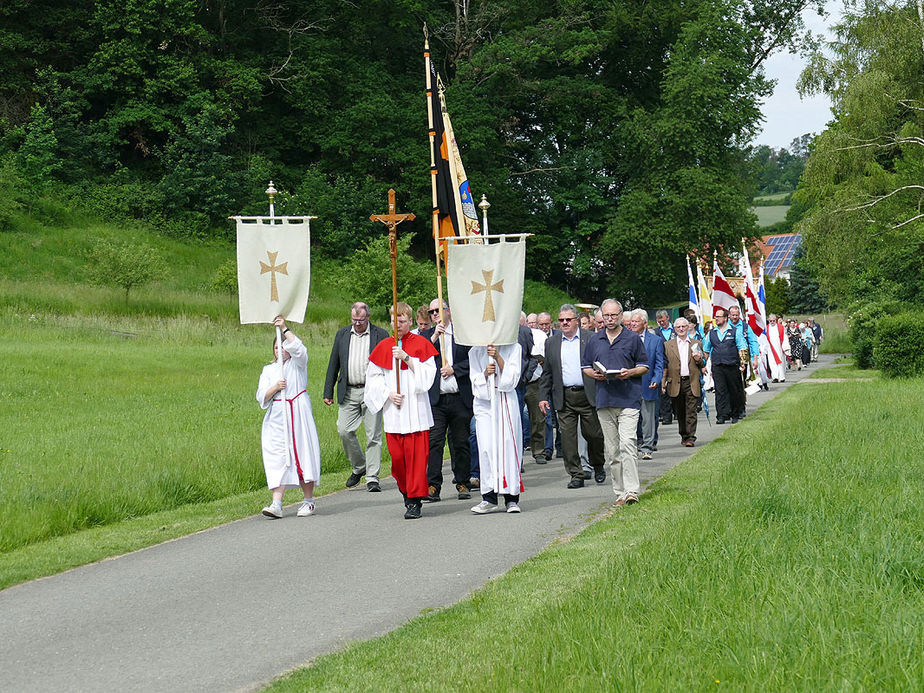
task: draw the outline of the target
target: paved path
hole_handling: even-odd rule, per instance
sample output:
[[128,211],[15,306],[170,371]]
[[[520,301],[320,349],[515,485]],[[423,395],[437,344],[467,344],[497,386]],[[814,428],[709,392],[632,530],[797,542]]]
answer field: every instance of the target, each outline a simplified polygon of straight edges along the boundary
[[[273,521],[257,516],[0,592],[0,691],[231,691],[256,689],[281,673],[350,642],[386,633],[428,608],[451,605],[561,537],[574,534],[611,506],[614,496],[609,482],[568,491],[561,459],[544,466],[527,463],[521,515],[472,516],[469,509],[477,499],[459,502],[454,496],[424,507],[424,519],[405,522],[399,494],[390,478],[379,495],[360,490],[343,491],[319,499],[317,516],[297,519],[292,506],[283,520]],[[663,427],[656,460],[639,464],[644,482],[652,480],[696,451],[680,447],[675,425]],[[698,446],[730,428],[710,425],[701,416]],[[749,399],[749,412],[784,389],[776,385]],[[793,374],[787,386],[813,372],[817,366]],[[340,485],[342,478],[329,476],[325,483]]]

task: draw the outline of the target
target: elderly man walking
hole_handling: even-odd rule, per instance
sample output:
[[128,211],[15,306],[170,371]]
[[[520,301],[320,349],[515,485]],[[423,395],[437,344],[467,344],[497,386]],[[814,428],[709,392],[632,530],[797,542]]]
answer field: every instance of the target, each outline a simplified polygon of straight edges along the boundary
[[645,460],[652,459],[652,454],[657,448],[661,387],[664,365],[664,347],[665,341],[656,330],[648,330],[648,313],[643,309],[636,309],[632,314],[631,329],[640,337],[648,357],[649,369],[641,378],[641,390],[642,396],[638,428],[641,458]]
[[[382,411],[370,411],[364,402],[364,391],[369,355],[379,342],[389,336],[384,329],[369,323],[369,308],[364,302],[355,302],[351,309],[351,325],[342,328],[336,333],[329,361],[323,392],[323,402],[329,406],[333,403],[334,383],[337,383],[337,399],[339,407],[337,428],[345,454],[353,470],[345,483],[348,488],[356,486],[365,474],[368,492],[377,492],[381,490],[379,481],[382,441]],[[357,437],[357,431],[361,423],[365,426],[366,448],[364,453]]]
[[681,317],[674,321],[675,337],[667,342],[665,346],[666,363],[662,380],[662,393],[670,397],[673,403],[674,411],[678,421],[682,446],[693,447],[696,438],[697,418],[697,410],[702,394],[700,383],[700,374],[705,364],[701,342],[689,336],[689,322]]
[[605,440],[606,458],[609,462],[617,505],[638,503],[640,488],[637,466],[637,427],[642,398],[641,377],[649,370],[647,353],[639,335],[625,328],[622,323],[623,313],[621,304],[613,299],[605,299],[601,305],[605,326],[603,331],[595,333],[588,342],[582,361],[583,373],[596,381],[596,408]]

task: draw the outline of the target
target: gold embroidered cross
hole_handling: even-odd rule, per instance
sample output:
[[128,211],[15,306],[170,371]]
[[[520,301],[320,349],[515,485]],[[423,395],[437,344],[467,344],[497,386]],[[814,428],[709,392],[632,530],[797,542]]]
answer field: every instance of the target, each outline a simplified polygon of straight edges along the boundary
[[261,270],[260,274],[271,273],[271,301],[278,302],[279,300],[277,285],[276,273],[288,275],[287,266],[287,262],[277,265],[276,260],[278,252],[267,251],[267,253],[270,264],[268,265],[262,261],[260,261]]
[[495,313],[493,299],[493,292],[504,293],[503,286],[504,279],[492,284],[494,269],[489,270],[481,269],[485,283],[481,285],[472,279],[472,288],[471,295],[481,292],[485,292],[485,299],[482,322],[495,321]]

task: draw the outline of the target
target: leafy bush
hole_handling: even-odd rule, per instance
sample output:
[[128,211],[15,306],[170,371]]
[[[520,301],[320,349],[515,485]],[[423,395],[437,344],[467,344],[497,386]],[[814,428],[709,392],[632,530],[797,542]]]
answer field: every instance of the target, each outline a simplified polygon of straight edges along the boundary
[[924,327],[917,313],[906,312],[894,316],[883,318],[878,324],[873,346],[873,358],[877,367],[888,377],[912,377],[924,375],[924,352],[920,348],[924,340]]
[[895,301],[886,300],[882,301],[873,301],[855,305],[851,310],[848,319],[850,339],[852,344],[855,363],[860,368],[872,368],[874,364],[874,357],[873,348],[880,321],[884,318],[901,312],[901,304]]
[[221,265],[217,269],[210,284],[210,288],[215,291],[228,293],[229,297],[233,297],[238,289],[238,280],[237,263],[235,259],[230,259]]
[[116,286],[124,289],[126,303],[131,289],[162,277],[166,274],[166,265],[161,253],[154,248],[138,243],[129,243],[121,241],[100,240],[95,243],[90,253],[90,274],[97,283]]
[[24,187],[24,182],[15,166],[12,157],[6,157],[0,164],[0,231],[11,228],[15,215],[21,211],[23,206],[20,198]]
[[[387,235],[382,235],[371,240],[360,250],[354,253],[351,259],[344,267],[338,281],[351,301],[365,301],[377,318],[387,318],[389,308],[392,304],[392,283],[391,262]],[[414,260],[408,251],[411,240],[410,235],[399,236],[397,252],[397,286],[398,300],[406,302],[413,307],[430,302],[436,295],[435,264]]]

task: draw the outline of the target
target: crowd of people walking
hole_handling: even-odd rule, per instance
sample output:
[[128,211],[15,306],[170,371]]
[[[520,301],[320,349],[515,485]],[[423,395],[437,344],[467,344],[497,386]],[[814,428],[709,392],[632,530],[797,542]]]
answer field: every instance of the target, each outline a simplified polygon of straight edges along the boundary
[[[693,448],[705,391],[714,390],[716,424],[734,424],[746,416],[747,391],[784,381],[788,368],[801,369],[816,359],[823,332],[811,317],[803,323],[770,314],[766,332],[758,338],[736,307],[715,309],[712,319],[701,325],[692,309],[672,322],[666,310],[656,311],[654,327],[645,309],[624,311],[619,301],[607,298],[593,314],[564,303],[553,320],[552,313],[521,314],[517,343],[470,347],[456,342],[449,303],[437,299],[415,310],[401,302],[392,316],[396,336],[371,323],[367,304],[353,303],[350,323],[336,332],[323,388],[323,403],[338,406],[337,428],[351,471],[344,484],[351,489],[364,479],[367,492],[380,493],[382,430],[392,461],[392,474],[403,497],[405,519],[420,519],[424,504],[444,499],[444,449],[448,441],[453,494],[460,501],[481,495],[470,511],[478,516],[502,509],[519,514],[526,454],[539,466],[561,456],[569,490],[581,489],[589,480],[603,485],[609,472],[617,506],[638,503],[641,492],[637,461],[652,459],[658,449],[659,433],[676,419],[681,445]],[[320,451],[307,390],[307,350],[279,316],[284,341],[273,348],[284,357],[282,373],[275,362],[264,367],[256,397],[266,412],[263,427],[263,460],[273,502],[262,513],[271,518],[283,517],[282,500],[285,488],[301,487],[305,495],[298,516],[315,514],[313,489],[320,476]],[[363,445],[357,434],[361,425],[366,433]]]

